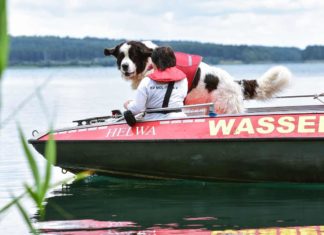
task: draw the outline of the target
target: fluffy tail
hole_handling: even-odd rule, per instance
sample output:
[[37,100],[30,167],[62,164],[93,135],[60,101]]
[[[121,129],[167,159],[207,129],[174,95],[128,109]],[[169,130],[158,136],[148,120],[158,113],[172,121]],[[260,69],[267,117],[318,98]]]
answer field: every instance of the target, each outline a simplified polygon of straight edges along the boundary
[[290,71],[286,67],[282,66],[275,66],[262,75],[259,79],[255,80],[244,80],[239,83],[243,86],[244,96],[245,99],[254,99],[265,100],[271,98],[276,94],[286,88],[290,82],[292,75]]

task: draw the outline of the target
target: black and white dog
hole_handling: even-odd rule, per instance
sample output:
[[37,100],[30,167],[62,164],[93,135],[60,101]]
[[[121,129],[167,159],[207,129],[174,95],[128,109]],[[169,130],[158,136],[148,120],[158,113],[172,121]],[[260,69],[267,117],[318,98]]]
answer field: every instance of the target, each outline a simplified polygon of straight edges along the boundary
[[[271,68],[256,80],[243,80],[238,82],[233,79],[231,75],[222,69],[211,66],[203,62],[200,62],[195,80],[185,100],[185,104],[211,103],[215,103],[215,110],[217,113],[232,114],[244,112],[243,99],[254,99],[265,100],[271,98],[289,84],[291,77],[291,73],[286,67],[278,66]],[[156,45],[149,41],[142,42],[136,41],[129,41],[120,44],[113,48],[105,48],[103,53],[107,56],[113,55],[117,60],[118,69],[121,71],[122,77],[132,82],[132,88],[136,89],[143,78],[151,72],[152,62],[150,57]]]

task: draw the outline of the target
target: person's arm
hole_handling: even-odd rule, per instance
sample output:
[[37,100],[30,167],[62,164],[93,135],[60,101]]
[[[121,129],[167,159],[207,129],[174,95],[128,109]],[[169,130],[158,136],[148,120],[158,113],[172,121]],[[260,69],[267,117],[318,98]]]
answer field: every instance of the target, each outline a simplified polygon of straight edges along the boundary
[[146,110],[146,105],[148,96],[147,91],[147,87],[149,80],[149,78],[144,78],[141,82],[136,91],[136,95],[135,100],[133,100],[127,103],[127,101],[125,104],[126,108],[132,112],[135,115]]

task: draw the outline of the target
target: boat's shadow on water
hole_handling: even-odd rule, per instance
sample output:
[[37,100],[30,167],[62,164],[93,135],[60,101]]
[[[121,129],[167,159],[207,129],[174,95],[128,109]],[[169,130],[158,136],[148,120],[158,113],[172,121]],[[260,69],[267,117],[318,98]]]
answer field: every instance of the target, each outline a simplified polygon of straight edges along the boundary
[[53,221],[64,221],[65,226],[70,221],[90,220],[116,222],[130,222],[123,227],[131,225],[137,227],[130,230],[144,230],[154,227],[184,229],[197,229],[216,230],[254,228],[282,227],[320,225],[324,223],[324,185],[288,184],[250,184],[195,182],[191,181],[158,181],[114,179],[106,177],[93,176],[81,181],[63,186],[61,190],[56,190],[53,196],[47,199],[46,214],[42,227],[46,227],[46,223]]

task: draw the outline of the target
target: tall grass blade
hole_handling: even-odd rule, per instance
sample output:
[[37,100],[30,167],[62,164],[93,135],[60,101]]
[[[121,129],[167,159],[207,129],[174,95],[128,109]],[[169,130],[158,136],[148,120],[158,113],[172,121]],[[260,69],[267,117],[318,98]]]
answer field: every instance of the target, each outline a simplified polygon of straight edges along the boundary
[[89,171],[91,170],[87,171],[84,171],[79,173],[74,176],[75,177],[74,180],[77,181],[81,180],[93,174],[93,171]]
[[38,194],[35,193],[32,189],[32,188],[25,184],[24,186],[27,192],[37,205],[41,204],[43,202],[41,202],[39,197]]
[[[7,31],[7,23],[6,4],[6,0],[0,0],[0,118],[1,116],[2,99],[1,90],[1,80],[4,69],[5,70],[7,62],[8,54],[8,49],[9,39]],[[1,128],[1,123],[0,126]]]
[[22,143],[25,154],[27,157],[30,169],[31,169],[35,183],[37,189],[38,188],[40,187],[40,180],[39,171],[35,160],[34,157],[31,152],[26,141],[23,133],[21,128],[19,126],[19,132],[21,143]]
[[24,219],[28,226],[30,230],[34,235],[38,235],[39,234],[37,230],[36,230],[32,224],[32,223],[27,213],[20,203],[18,199],[16,202],[16,204],[17,206]]
[[49,188],[51,173],[52,165],[55,165],[56,161],[56,144],[52,134],[50,134],[49,137],[49,139],[46,144],[45,151],[45,155],[47,160],[46,167],[44,183],[43,184],[41,194],[42,198],[44,198],[46,193]]
[[16,204],[16,202],[25,196],[27,192],[25,192],[23,193],[19,196],[15,198],[0,209],[0,214],[3,213],[12,206]]
[[83,171],[85,172],[81,172],[71,177],[69,177],[60,181],[59,181],[55,183],[50,186],[52,188],[54,188],[63,184],[65,184],[72,180],[77,181],[81,180],[93,174],[93,172],[91,171]]
[[7,23],[6,4],[6,0],[0,0],[0,80],[7,63],[8,52],[8,48],[9,40],[7,32]]

